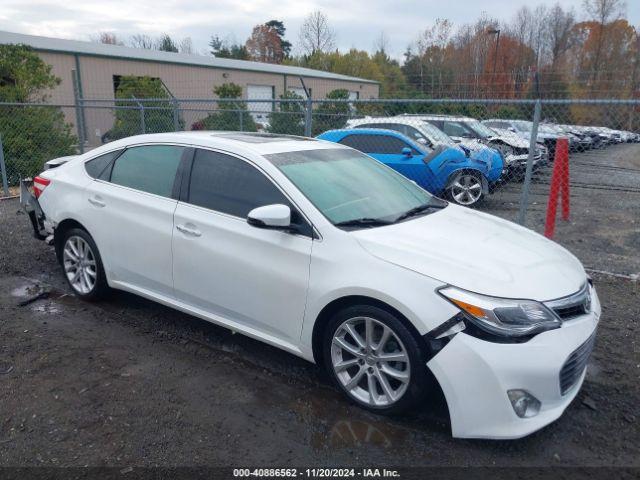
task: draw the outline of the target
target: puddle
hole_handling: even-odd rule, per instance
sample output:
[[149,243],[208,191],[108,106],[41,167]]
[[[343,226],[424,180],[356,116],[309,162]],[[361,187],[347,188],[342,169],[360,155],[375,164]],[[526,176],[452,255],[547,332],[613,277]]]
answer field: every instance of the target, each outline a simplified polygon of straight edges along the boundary
[[15,288],[11,291],[11,295],[15,297],[31,297],[36,295],[42,291],[42,287],[40,285],[31,283],[33,284],[28,284]]
[[310,401],[302,403],[298,402],[292,408],[304,423],[309,423],[313,433],[311,443],[316,450],[376,447],[387,449],[400,449],[405,447],[410,440],[411,432],[402,426],[390,423],[388,418],[378,418],[348,405],[337,393],[316,391]]

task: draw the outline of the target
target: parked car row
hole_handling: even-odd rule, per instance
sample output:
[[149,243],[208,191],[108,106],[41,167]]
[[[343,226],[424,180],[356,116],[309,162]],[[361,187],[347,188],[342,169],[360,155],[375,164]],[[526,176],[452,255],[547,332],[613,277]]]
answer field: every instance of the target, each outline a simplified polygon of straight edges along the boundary
[[[474,206],[506,181],[523,178],[529,154],[529,142],[510,131],[498,133],[472,118],[464,117],[433,115],[400,115],[392,117],[367,117],[349,120],[346,128],[324,132],[317,138],[349,146],[369,155],[401,173],[431,193],[447,198],[461,205]],[[548,160],[548,149],[542,144],[537,144],[533,159],[534,169]]]
[[[523,179],[528,162],[533,122],[522,120],[488,119],[480,121],[470,117],[450,115],[422,114],[402,114],[397,116],[379,117],[366,117],[348,120],[345,128],[322,133],[317,138],[349,146],[369,155],[404,175],[429,192],[465,206],[472,206],[481,202],[485,196],[510,181],[519,181]],[[533,170],[554,160],[556,145],[559,138],[568,138],[570,151],[577,152],[623,142],[640,142],[640,135],[632,132],[606,128],[541,122],[538,126],[532,164]]]
[[[570,151],[584,151],[595,148],[601,148],[612,144],[623,143],[640,142],[640,134],[628,131],[616,130],[605,127],[584,126],[544,122],[538,125],[537,141],[546,145],[551,153],[554,152],[557,139],[563,137],[568,139]],[[521,120],[487,119],[481,123],[497,132],[510,132],[526,139],[530,139],[533,122]]]

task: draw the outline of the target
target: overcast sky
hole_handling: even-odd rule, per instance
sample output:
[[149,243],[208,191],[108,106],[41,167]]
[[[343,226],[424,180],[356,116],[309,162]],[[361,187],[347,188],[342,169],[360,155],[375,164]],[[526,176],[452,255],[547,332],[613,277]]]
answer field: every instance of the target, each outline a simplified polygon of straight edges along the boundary
[[[126,40],[131,34],[142,33],[155,36],[165,31],[176,38],[191,37],[196,51],[205,54],[210,36],[217,33],[221,38],[230,37],[244,43],[254,25],[273,19],[283,20],[287,29],[287,37],[295,47],[301,22],[309,12],[319,9],[326,13],[336,33],[337,46],[342,50],[354,47],[371,51],[382,31],[387,36],[390,53],[399,59],[409,43],[413,41],[421,30],[433,23],[436,18],[448,18],[456,25],[472,22],[485,10],[490,16],[509,20],[522,5],[554,4],[555,0],[369,0],[244,0],[186,1],[122,0],[66,0],[64,7],[59,0],[0,0],[0,30],[72,39],[89,40],[102,31],[109,31]],[[627,17],[632,24],[640,26],[640,0],[627,0]],[[559,0],[563,6],[576,8],[579,17],[583,16],[582,0]]]

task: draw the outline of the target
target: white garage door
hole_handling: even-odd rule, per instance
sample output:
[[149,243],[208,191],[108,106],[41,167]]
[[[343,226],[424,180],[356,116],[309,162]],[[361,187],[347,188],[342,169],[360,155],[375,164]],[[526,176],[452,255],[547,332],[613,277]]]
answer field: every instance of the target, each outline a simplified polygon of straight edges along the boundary
[[248,108],[256,122],[268,122],[269,113],[272,111],[273,105],[271,102],[251,102],[251,100],[260,99],[260,100],[273,99],[273,94],[274,90],[273,86],[267,85],[248,85],[247,90]]
[[304,99],[306,99],[306,95],[305,90],[301,87],[289,87],[288,90],[293,93],[303,98]]

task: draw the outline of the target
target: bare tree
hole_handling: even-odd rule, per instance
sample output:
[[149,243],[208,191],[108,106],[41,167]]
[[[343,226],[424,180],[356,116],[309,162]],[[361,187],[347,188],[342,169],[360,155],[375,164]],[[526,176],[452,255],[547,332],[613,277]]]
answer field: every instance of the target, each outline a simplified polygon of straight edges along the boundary
[[583,0],[583,7],[590,16],[593,19],[601,25],[604,25],[621,17],[626,7],[624,0]]
[[560,58],[573,46],[574,42],[573,29],[575,25],[575,15],[573,9],[565,11],[559,3],[556,3],[549,11],[545,18],[545,22],[547,26],[546,35],[546,43],[549,51],[552,71],[556,71]]
[[100,32],[97,38],[93,40],[98,43],[114,45],[124,45],[124,43],[118,39],[114,33],[108,32]]
[[387,53],[388,49],[389,41],[387,36],[384,31],[381,31],[380,34],[374,43],[374,51],[376,52]]
[[135,48],[146,49],[153,49],[155,45],[155,42],[150,36],[142,34],[137,34],[130,37],[129,43],[131,47]]
[[607,38],[607,27],[609,23],[620,18],[626,7],[624,0],[583,0],[583,4],[584,8],[591,17],[598,25],[597,42],[594,54],[592,68],[591,81],[594,88],[599,75],[599,71],[601,68],[601,60],[603,48]]
[[189,54],[193,54],[193,45],[191,37],[184,37],[179,43],[178,48],[180,53]]
[[317,52],[326,52],[332,49],[335,45],[335,33],[329,24],[327,16],[318,10],[308,15],[305,19],[299,33],[299,41],[303,52],[307,55],[311,55]]

